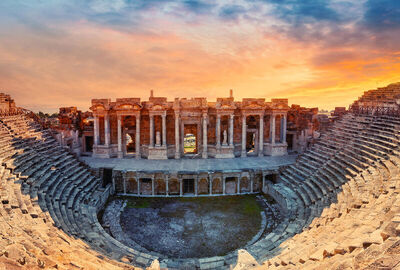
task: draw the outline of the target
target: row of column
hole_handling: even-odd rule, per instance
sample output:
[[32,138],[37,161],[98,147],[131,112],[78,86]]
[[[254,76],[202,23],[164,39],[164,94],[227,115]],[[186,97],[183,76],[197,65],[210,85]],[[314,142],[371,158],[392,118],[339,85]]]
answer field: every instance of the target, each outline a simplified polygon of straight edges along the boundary
[[[179,113],[175,113],[175,158],[180,158],[181,152],[181,148],[179,134],[179,122],[180,118]],[[203,140],[203,152],[202,157],[207,159],[207,116],[206,112],[202,116]],[[247,125],[247,115],[242,115],[242,158],[247,155],[246,147]],[[264,114],[260,114],[259,131],[259,155],[262,156],[264,147]],[[140,116],[136,116],[136,134],[135,138],[136,150],[136,157],[140,159]],[[117,127],[118,133],[118,157],[122,157],[122,126],[121,121],[122,116],[118,114],[118,123]],[[287,115],[282,113],[280,129],[281,127],[280,138],[280,142],[286,142],[287,122]],[[104,117],[105,146],[110,146],[110,125],[109,116],[107,113]],[[276,140],[275,136],[276,124],[276,114],[272,114],[270,121],[270,142],[273,146]],[[221,128],[220,130],[221,122],[221,115],[217,113],[216,126],[216,145],[217,149],[221,147]],[[98,146],[100,141],[99,126],[99,117],[95,115],[94,120],[94,145]],[[161,114],[162,120],[162,146],[167,147],[166,126],[166,114]],[[233,131],[234,115],[231,114],[229,121],[229,146],[233,148]],[[150,146],[154,147],[154,115],[150,115]]]
[[[105,141],[105,145],[108,146],[110,145],[110,125],[109,116],[108,114],[104,116],[104,123]],[[94,118],[94,144],[99,146],[100,142],[99,121],[99,117],[95,115]]]
[[[258,155],[263,157],[264,145],[264,114],[259,114],[260,121],[259,124],[259,148]],[[246,144],[247,128],[247,115],[242,115],[242,147],[241,156],[243,157],[247,156]],[[280,114],[270,114],[270,138],[269,142],[272,146],[276,144],[276,117]],[[282,143],[286,142],[287,124],[287,118],[286,114],[281,114],[280,137],[280,142]]]
[[[216,147],[219,148],[221,147],[221,143],[220,141],[221,135],[221,131],[220,127],[221,123],[221,114],[217,114],[216,125]],[[229,134],[228,138],[229,138],[228,144],[229,146],[233,146],[233,131],[234,125],[233,127],[234,120],[234,116],[235,115],[231,114],[229,116]]]
[[[243,194],[240,190],[241,177],[235,177],[236,179],[236,188],[237,192],[234,194]],[[198,197],[198,185],[199,177],[195,177],[197,178],[194,178],[194,195]],[[167,174],[165,177],[166,186],[165,187],[166,192],[166,196],[169,196],[169,177]],[[223,187],[222,195],[226,195],[226,178],[228,177],[222,177],[222,189]],[[140,187],[141,183],[140,178],[135,178],[137,186],[137,195],[141,195]],[[155,177],[151,177],[152,195],[153,197],[155,194]],[[179,192],[180,196],[183,196],[183,180],[185,180],[181,178],[179,180],[178,179],[180,187]],[[123,190],[124,194],[127,194],[127,178],[123,177],[124,181],[123,182]],[[212,183],[214,180],[209,178],[208,180],[209,190],[209,195],[213,195],[212,190]],[[254,193],[253,185],[254,187],[253,179],[254,178],[250,177],[250,193]],[[115,189],[115,181],[114,183],[114,191]],[[231,193],[228,195],[232,195]],[[215,193],[218,194],[220,193]]]
[[[160,115],[162,119],[162,143],[161,145],[157,145],[156,143],[156,146],[161,146],[165,147],[167,146],[166,139],[167,141],[166,132],[166,115],[165,113]],[[155,135],[154,128],[154,116],[158,116],[156,115],[150,115],[150,147],[154,147],[155,146],[154,142],[154,133]]]
[[[124,116],[118,115],[117,118],[117,139],[118,143],[117,154],[118,158],[123,158],[122,139],[122,117]],[[135,158],[139,160],[141,156],[140,151],[140,116],[135,116],[136,120],[135,135]]]

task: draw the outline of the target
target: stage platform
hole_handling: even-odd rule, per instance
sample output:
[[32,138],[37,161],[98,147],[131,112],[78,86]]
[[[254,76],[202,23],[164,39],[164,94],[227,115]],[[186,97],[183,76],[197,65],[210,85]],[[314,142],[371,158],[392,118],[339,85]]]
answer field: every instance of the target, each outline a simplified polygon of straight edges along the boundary
[[252,170],[262,171],[275,170],[282,166],[287,166],[294,163],[298,155],[287,155],[285,156],[276,156],[252,157],[225,159],[179,159],[157,160],[140,159],[126,158],[122,159],[112,158],[103,158],[81,157],[80,159],[91,167],[96,169],[99,168],[111,168],[119,171],[154,172],[166,172],[189,173],[214,172],[234,172]]

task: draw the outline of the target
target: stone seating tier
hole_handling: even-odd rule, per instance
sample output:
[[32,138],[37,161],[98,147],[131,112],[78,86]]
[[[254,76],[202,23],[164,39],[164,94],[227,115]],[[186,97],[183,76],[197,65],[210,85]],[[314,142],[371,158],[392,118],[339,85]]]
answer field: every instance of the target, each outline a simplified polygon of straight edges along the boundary
[[[320,268],[339,269],[349,267],[373,267],[381,258],[394,265],[399,263],[394,255],[387,261],[387,253],[393,252],[400,241],[399,157],[400,119],[386,116],[359,116],[347,114],[307,152],[299,157],[296,163],[282,170],[277,183],[267,183],[265,192],[272,193],[286,215],[273,231],[245,249],[260,263],[259,267],[297,269]],[[0,239],[1,252],[0,263],[10,267],[24,266],[31,269],[56,266],[60,269],[68,269],[75,266],[96,269],[101,265],[102,269],[126,268],[130,265],[148,267],[157,258],[163,267],[175,267],[188,262],[173,259],[165,260],[162,255],[126,247],[104,231],[97,219],[98,195],[105,191],[101,186],[101,181],[84,165],[57,144],[47,131],[43,130],[25,115],[2,117],[0,124],[0,160],[0,189],[1,193],[0,214],[0,232],[7,237]],[[196,264],[201,267],[214,263],[224,270],[236,264],[237,255],[233,253],[223,257],[197,260]]]

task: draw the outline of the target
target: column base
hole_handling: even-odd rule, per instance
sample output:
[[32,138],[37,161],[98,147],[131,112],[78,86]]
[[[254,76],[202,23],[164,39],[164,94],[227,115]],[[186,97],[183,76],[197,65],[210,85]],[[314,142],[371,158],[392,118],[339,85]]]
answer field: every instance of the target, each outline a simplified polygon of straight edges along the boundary
[[161,146],[156,146],[154,147],[149,147],[148,152],[148,159],[156,159],[154,160],[161,159],[168,159],[167,152],[167,147]]
[[241,156],[242,157],[247,157],[247,152],[243,150],[242,149]]
[[[108,158],[112,157],[112,152],[113,152],[110,146],[104,145],[94,145],[93,148],[93,152],[92,157],[99,158]],[[115,152],[114,155],[115,157]]]
[[179,152],[175,152],[175,157],[173,158],[177,159],[180,159],[181,157]]
[[117,158],[121,158],[119,159],[123,158],[123,152],[121,151],[120,150],[117,154]]
[[258,156],[261,157],[265,156],[264,155],[263,150],[264,152],[263,148],[262,150],[259,150]]
[[287,155],[287,143],[275,143],[273,144],[269,143],[264,145],[264,151],[266,155],[273,156],[280,156]]
[[203,159],[207,159],[208,157],[208,153],[203,151],[202,153],[202,157]]
[[234,148],[235,147],[226,145],[225,147],[224,145],[219,148],[216,149],[216,153],[215,158],[233,158],[235,157],[234,152]]

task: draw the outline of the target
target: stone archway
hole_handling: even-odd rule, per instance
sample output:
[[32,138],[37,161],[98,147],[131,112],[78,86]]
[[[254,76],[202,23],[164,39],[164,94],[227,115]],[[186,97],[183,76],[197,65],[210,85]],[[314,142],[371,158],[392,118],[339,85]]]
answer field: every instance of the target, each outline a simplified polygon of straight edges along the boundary
[[183,131],[184,135],[183,140],[184,138],[183,146],[184,154],[197,154],[198,152],[198,148],[199,142],[198,144],[198,139],[197,128],[198,130],[197,124],[186,124],[184,125],[184,129]]
[[226,177],[225,180],[225,193],[228,194],[236,194],[237,184],[237,182],[236,177]]
[[158,195],[165,195],[166,193],[166,183],[164,179],[158,178],[155,181],[155,194]]
[[240,189],[241,193],[244,192],[250,192],[250,179],[246,176],[245,176],[241,178],[240,185]]
[[221,178],[217,177],[219,178],[214,178],[212,182],[212,193],[215,194],[222,194],[223,190]]
[[135,178],[128,178],[126,184],[126,192],[129,193],[135,193],[136,195],[137,191],[137,182]]
[[152,195],[152,179],[150,178],[142,178],[138,181],[140,181],[140,186],[142,196],[143,195]]
[[174,195],[179,195],[180,193],[180,185],[179,180],[175,178],[170,178],[168,182],[168,186],[169,194]]
[[198,187],[198,194],[209,194],[209,184],[207,179],[206,178],[202,178],[199,180]]

